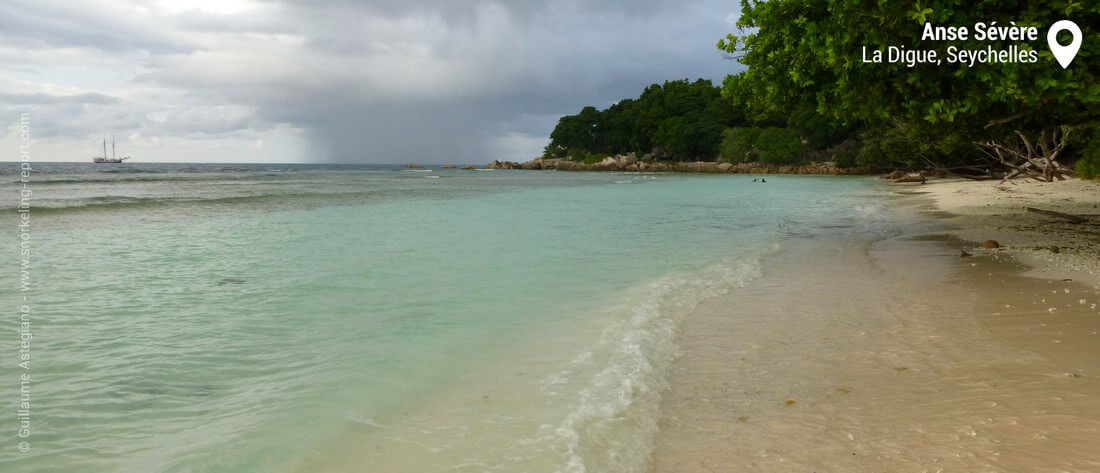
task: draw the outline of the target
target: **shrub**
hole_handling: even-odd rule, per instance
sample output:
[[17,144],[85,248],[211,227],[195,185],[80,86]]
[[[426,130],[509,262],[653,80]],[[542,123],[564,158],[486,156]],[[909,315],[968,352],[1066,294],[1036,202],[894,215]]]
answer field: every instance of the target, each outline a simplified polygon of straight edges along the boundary
[[736,127],[724,130],[722,142],[720,148],[720,157],[722,161],[734,163],[759,161],[765,163],[788,164],[800,161],[806,151],[799,132],[792,128],[769,127],[765,128],[755,127]]
[[660,147],[667,151],[674,160],[700,160],[709,161],[714,159],[719,150],[722,133],[722,124],[708,119],[701,113],[689,113],[685,115],[668,118],[662,121],[653,136],[654,148]]
[[755,127],[738,127],[736,128],[728,128],[723,131],[723,138],[720,147],[720,159],[726,162],[735,163],[755,161],[759,158],[754,148],[756,140],[762,129]]
[[860,143],[856,140],[852,139],[848,139],[826,150],[827,155],[831,156],[831,160],[841,167],[856,167],[858,164],[858,155],[860,147]]
[[798,131],[790,128],[763,128],[755,140],[755,146],[759,151],[760,161],[764,163],[787,164],[798,162],[803,154],[804,146]]
[[563,158],[567,156],[569,150],[563,146],[557,144],[551,143],[544,148],[544,152],[543,156],[549,158]]
[[595,164],[605,159],[608,155],[600,153],[595,153],[581,152],[579,156],[575,159],[584,163],[585,164]]
[[1091,157],[1083,157],[1076,162],[1076,172],[1079,177],[1086,179],[1100,179],[1100,158],[1095,156]]
[[1081,156],[1076,163],[1076,172],[1079,177],[1085,179],[1096,179],[1100,180],[1100,128],[1097,128],[1093,133],[1088,145],[1084,149]]
[[926,147],[911,129],[900,126],[883,126],[868,130],[863,135],[863,145],[857,156],[857,164],[879,169],[894,169],[898,168],[913,169],[920,167],[920,155],[926,151]]

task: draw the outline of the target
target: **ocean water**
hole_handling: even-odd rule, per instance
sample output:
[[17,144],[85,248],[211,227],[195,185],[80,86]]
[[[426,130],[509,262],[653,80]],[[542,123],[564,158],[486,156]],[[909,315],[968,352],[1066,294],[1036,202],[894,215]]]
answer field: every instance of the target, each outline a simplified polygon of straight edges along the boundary
[[[648,472],[661,399],[676,357],[678,326],[698,304],[757,279],[789,242],[811,239],[823,232],[843,232],[870,240],[888,230],[873,179],[847,177],[767,176],[768,183],[751,182],[757,176],[516,171],[406,170],[398,166],[90,164],[40,164],[32,179],[32,288],[26,293],[33,308],[31,452],[17,456],[14,434],[0,439],[0,472],[394,472],[417,471]],[[16,254],[17,175],[11,163],[1,167],[10,254]],[[20,370],[8,355],[1,392],[8,411],[14,411]],[[4,298],[17,308],[14,268]],[[19,338],[15,323],[3,327],[8,341]]]

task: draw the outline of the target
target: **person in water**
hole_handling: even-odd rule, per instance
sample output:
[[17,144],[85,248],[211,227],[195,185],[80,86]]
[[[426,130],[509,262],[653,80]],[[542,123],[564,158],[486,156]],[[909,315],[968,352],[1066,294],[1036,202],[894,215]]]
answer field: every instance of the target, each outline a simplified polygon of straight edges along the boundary
[[761,177],[761,182],[764,183],[766,183],[766,179],[762,178]]

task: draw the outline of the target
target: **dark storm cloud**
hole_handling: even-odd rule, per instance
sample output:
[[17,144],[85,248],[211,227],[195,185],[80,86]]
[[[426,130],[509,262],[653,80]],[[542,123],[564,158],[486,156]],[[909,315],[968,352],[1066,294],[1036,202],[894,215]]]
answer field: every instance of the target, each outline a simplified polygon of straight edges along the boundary
[[[134,88],[178,91],[167,111],[156,112],[145,94],[131,94],[124,100],[146,135],[158,130],[185,135],[192,129],[207,133],[230,133],[242,127],[254,130],[282,123],[304,130],[313,140],[311,159],[365,162],[483,162],[493,159],[528,159],[531,155],[500,155],[515,151],[517,139],[529,148],[549,133],[560,114],[574,113],[585,105],[606,106],[622,98],[636,96],[648,83],[700,77],[716,80],[735,70],[735,63],[723,60],[713,44],[732,27],[727,18],[736,11],[736,2],[707,0],[670,1],[582,0],[518,1],[390,0],[363,2],[347,0],[262,0],[259,7],[219,16],[194,8],[161,15],[147,27],[101,32],[79,25],[80,9],[62,13],[57,6],[23,8],[15,20],[46,29],[30,37],[55,46],[80,43],[85,47],[107,50],[143,49],[128,83]],[[158,123],[141,118],[160,114]]]
[[[363,19],[381,17],[397,22],[430,20],[432,28],[444,29],[441,41],[433,42],[427,32],[431,61],[447,61],[456,57],[475,67],[451,71],[421,85],[426,89],[448,89],[454,81],[467,83],[458,90],[435,97],[436,90],[424,90],[424,96],[390,91],[365,97],[346,93],[355,86],[346,84],[305,96],[322,106],[301,105],[278,118],[308,124],[327,159],[387,162],[424,161],[482,162],[496,158],[524,159],[532,156],[498,156],[492,144],[492,133],[502,129],[545,138],[559,115],[573,113],[588,104],[604,107],[621,98],[637,95],[647,84],[669,80],[700,77],[718,79],[731,71],[732,63],[722,60],[712,44],[729,29],[728,14],[719,2],[512,2],[508,3],[424,1],[372,2],[367,5],[341,1],[325,2],[323,6],[292,4],[287,7],[310,19],[299,27],[310,34],[306,45],[316,53],[343,56],[380,54],[380,49],[409,39],[387,37],[388,30],[373,37],[369,22],[356,29]],[[431,72],[414,68],[413,74]],[[395,75],[409,72],[394,70]]]

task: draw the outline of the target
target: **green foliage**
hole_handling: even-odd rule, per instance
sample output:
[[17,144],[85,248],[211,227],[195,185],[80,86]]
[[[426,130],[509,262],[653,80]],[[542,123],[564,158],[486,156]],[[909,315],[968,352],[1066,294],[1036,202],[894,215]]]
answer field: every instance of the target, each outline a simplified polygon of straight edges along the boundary
[[848,139],[828,149],[827,152],[832,161],[841,167],[855,167],[859,165],[858,158],[861,146],[857,139]]
[[808,140],[808,145],[815,149],[824,149],[840,143],[854,134],[856,127],[850,124],[818,114],[816,110],[810,107],[804,106],[788,114],[785,121],[786,126],[797,130],[800,135]]
[[704,158],[714,158],[718,153],[718,149],[724,124],[716,120],[709,120],[700,113],[690,113],[686,115],[670,117],[662,121],[652,139],[654,145],[662,148],[672,156],[681,159]]
[[547,149],[548,153],[552,150],[560,155],[571,149],[591,150],[597,142],[597,127],[602,115],[593,106],[583,108],[579,114],[562,117],[551,134],[551,142]]
[[759,151],[760,161],[764,163],[787,164],[798,162],[803,154],[804,148],[797,129],[770,127],[762,129],[756,139],[755,146]]
[[748,162],[756,161],[759,157],[755,150],[755,146],[756,140],[760,133],[761,129],[757,127],[737,127],[724,130],[723,135],[723,139],[720,149],[720,156],[722,161],[733,163]]
[[585,164],[595,164],[599,162],[604,160],[609,155],[597,153],[582,153],[581,155],[574,158],[577,161],[582,162]]
[[1076,164],[1076,172],[1079,177],[1085,179],[1095,179],[1100,180],[1100,155],[1095,155],[1091,156],[1084,156],[1079,159]]
[[756,127],[737,127],[726,129],[723,133],[723,140],[721,146],[721,157],[723,161],[734,163],[745,162],[757,162],[781,164],[788,164],[800,161],[805,151],[799,132],[791,128],[769,127],[764,128]]
[[[930,139],[956,135],[964,142],[1005,137],[1017,130],[1032,133],[1059,125],[1085,123],[1100,117],[1100,42],[1087,40],[1100,34],[1100,2],[992,0],[966,3],[948,0],[923,0],[919,2],[856,0],[777,0],[762,2],[743,0],[739,25],[743,34],[726,36],[717,46],[749,66],[747,70],[724,81],[723,97],[744,109],[748,117],[777,116],[808,108],[840,125],[862,123],[873,127],[904,123],[909,131]],[[1036,49],[1039,62],[984,64],[970,68],[965,64],[922,64],[910,67],[903,63],[862,64],[862,49],[881,50],[895,44],[911,49],[937,49],[942,59],[949,44],[970,50],[983,50],[991,45],[999,49],[1016,43],[1026,50]],[[1033,41],[991,43],[970,38],[966,41],[922,41],[922,24],[970,26],[979,21],[1040,27],[1040,39]],[[1085,40],[1073,64],[1065,69],[1056,64],[1045,43],[1045,29],[1056,21],[1070,17],[1081,27]],[[893,156],[893,136],[880,136],[887,141],[875,144]],[[811,144],[821,146],[814,137]]]
[[928,153],[928,146],[909,128],[902,126],[885,126],[869,130],[863,134],[863,144],[856,156],[856,163],[861,166],[867,166],[877,169],[888,169],[901,168],[913,170],[923,165],[919,157]]
[[579,114],[562,117],[552,133],[544,155],[554,157],[584,153],[596,153],[613,154],[635,152],[643,154],[659,149],[675,160],[713,159],[717,155],[723,129],[739,121],[737,111],[721,98],[721,90],[708,81],[699,79],[693,83],[686,80],[665,82],[662,86],[655,84],[646,88],[639,98],[623,100],[602,111],[586,106]]
[[1097,127],[1093,132],[1090,140],[1087,146],[1083,151],[1081,156],[1076,163],[1076,172],[1078,177],[1086,179],[1095,179],[1100,180],[1100,127]]
[[568,149],[559,144],[551,143],[544,150],[543,156],[549,158],[565,158],[568,154]]

